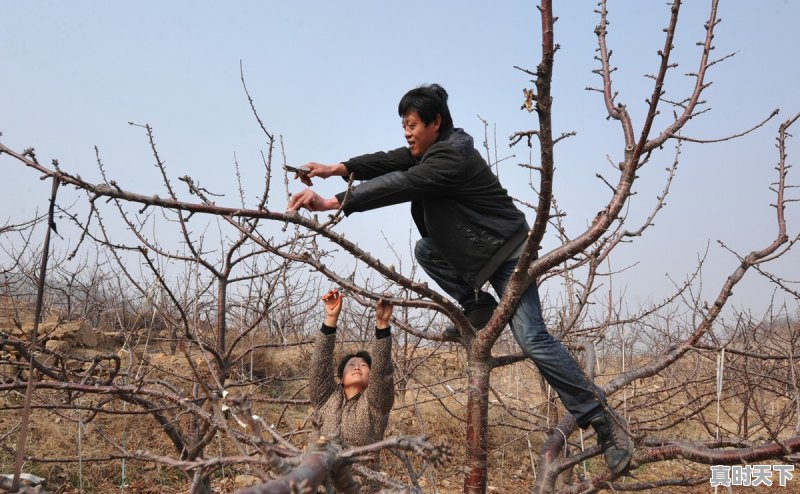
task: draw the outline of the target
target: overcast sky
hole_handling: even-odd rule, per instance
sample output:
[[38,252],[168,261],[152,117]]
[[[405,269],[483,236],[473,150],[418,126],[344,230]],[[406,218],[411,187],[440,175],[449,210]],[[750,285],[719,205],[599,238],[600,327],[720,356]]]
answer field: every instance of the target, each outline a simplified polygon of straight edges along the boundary
[[[265,140],[249,108],[238,74],[241,60],[248,88],[268,129],[282,137],[288,163],[298,165],[312,160],[333,163],[356,155],[404,145],[396,104],[405,91],[422,83],[437,82],[448,88],[454,121],[482,142],[484,129],[479,116],[489,122],[490,139],[501,159],[500,179],[514,195],[535,203],[527,172],[515,164],[531,160],[526,146],[508,147],[508,135],[538,126],[534,116],[519,109],[530,77],[513,66],[534,69],[540,58],[540,21],[534,1],[359,1],[135,2],[0,0],[0,130],[4,144],[18,150],[34,146],[42,163],[56,157],[64,169],[100,183],[93,151],[96,144],[111,177],[126,189],[147,194],[164,193],[143,130],[127,123],[152,124],[161,155],[173,177],[190,175],[215,192],[227,194],[216,202],[238,205],[233,162],[238,160],[251,207],[261,190]],[[615,284],[634,305],[666,295],[672,279],[682,280],[710,243],[702,290],[712,300],[738,261],[717,244],[718,239],[742,254],[767,246],[775,237],[774,195],[769,190],[778,156],[774,145],[779,123],[800,111],[799,1],[721,1],[714,57],[737,54],[710,69],[704,98],[710,111],[690,121],[683,134],[711,140],[746,130],[778,107],[782,114],[758,131],[730,143],[685,146],[667,205],[645,237],[611,257],[612,270],[639,263]],[[608,163],[621,161],[623,144],[619,123],[607,120],[601,95],[585,89],[598,86],[594,2],[556,2],[558,52],[553,80],[555,134],[577,132],[557,146],[555,193],[571,236],[578,235],[607,202],[610,191],[595,175],[614,176]],[[643,75],[655,72],[669,12],[664,1],[609,1],[616,99],[628,105],[638,132],[652,81]],[[388,262],[395,262],[386,241],[406,257],[416,236],[406,204],[348,217],[338,228]],[[687,97],[694,80],[683,75],[696,70],[710,2],[694,0],[684,5],[676,43],[677,67],[669,73],[666,98],[676,101]],[[15,161],[0,156],[0,222],[23,219],[46,206],[50,186]],[[637,228],[653,207],[675,154],[674,143],[669,143],[642,169],[631,204],[629,228]],[[735,293],[734,305],[762,310],[773,292],[752,272],[749,281]],[[772,266],[781,276],[800,280],[800,253]],[[282,180],[276,180],[269,209],[284,210],[286,203]],[[788,210],[790,236],[800,231],[800,209],[796,203]],[[343,189],[338,178],[315,186],[326,197]],[[790,144],[790,160],[796,162],[800,147],[796,141]],[[544,242],[545,252],[558,245],[552,234]],[[789,179],[800,184],[800,170],[794,169]],[[294,193],[302,188],[297,181],[289,186]],[[77,240],[66,237],[61,248]],[[661,117],[654,131],[666,125]],[[672,111],[664,105],[662,118]]]

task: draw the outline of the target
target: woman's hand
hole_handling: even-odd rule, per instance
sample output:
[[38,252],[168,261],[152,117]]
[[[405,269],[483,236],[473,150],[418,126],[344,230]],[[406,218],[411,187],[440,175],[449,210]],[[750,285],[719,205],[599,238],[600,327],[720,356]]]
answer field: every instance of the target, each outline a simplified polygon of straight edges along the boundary
[[388,329],[393,310],[393,305],[385,299],[381,298],[377,301],[375,310],[376,322],[376,327],[379,329]]
[[325,321],[325,325],[331,327],[336,327],[337,325],[342,306],[342,300],[345,296],[336,289],[332,289],[320,299],[324,302],[326,318]]

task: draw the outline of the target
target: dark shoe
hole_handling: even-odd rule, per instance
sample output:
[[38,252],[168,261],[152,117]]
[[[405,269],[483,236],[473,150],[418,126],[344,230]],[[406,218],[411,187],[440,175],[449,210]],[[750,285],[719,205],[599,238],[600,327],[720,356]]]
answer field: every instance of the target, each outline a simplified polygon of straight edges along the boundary
[[453,325],[448,325],[442,333],[443,338],[447,341],[458,341],[460,338],[460,334],[457,328]]
[[597,433],[597,440],[603,451],[608,468],[615,474],[619,474],[627,468],[634,452],[634,445],[632,439],[626,431],[628,424],[624,418],[610,410],[591,420],[590,423]]
[[[472,326],[477,330],[483,329],[491,318],[498,304],[493,299],[492,302],[475,306],[474,305],[464,309],[464,314]],[[460,334],[457,328],[453,325],[448,325],[445,329],[443,333],[444,338],[451,341],[454,341],[460,338]]]

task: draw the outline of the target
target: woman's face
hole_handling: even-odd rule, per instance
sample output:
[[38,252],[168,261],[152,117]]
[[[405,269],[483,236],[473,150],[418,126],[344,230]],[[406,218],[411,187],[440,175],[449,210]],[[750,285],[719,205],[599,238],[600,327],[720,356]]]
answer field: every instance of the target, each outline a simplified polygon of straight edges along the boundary
[[362,392],[368,386],[370,375],[370,367],[364,359],[360,357],[352,357],[345,365],[342,376],[342,383],[344,387],[355,386],[360,387]]

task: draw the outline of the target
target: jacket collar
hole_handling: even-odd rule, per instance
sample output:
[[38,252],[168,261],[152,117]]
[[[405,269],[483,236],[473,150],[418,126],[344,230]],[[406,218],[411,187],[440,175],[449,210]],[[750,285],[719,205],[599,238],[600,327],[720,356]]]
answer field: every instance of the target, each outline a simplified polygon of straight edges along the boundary
[[454,133],[455,130],[462,130],[460,129],[454,129],[452,128],[447,130],[440,132],[438,139],[435,141],[438,142],[448,140]]

